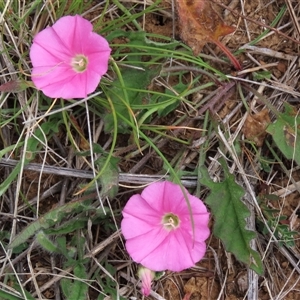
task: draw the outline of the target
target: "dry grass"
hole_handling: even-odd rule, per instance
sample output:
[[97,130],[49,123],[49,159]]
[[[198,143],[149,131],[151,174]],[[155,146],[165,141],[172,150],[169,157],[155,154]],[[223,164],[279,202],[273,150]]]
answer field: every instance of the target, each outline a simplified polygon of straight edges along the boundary
[[[295,108],[295,121],[299,111],[299,58],[300,32],[299,28],[300,8],[298,1],[287,0],[270,1],[256,0],[249,3],[234,1],[221,1],[228,9],[221,10],[227,23],[238,27],[235,33],[222,39],[243,64],[243,70],[237,73],[221,57],[218,49],[209,44],[205,47],[201,56],[210,66],[227,75],[230,81],[220,83],[221,76],[184,57],[175,56],[187,50],[183,45],[179,45],[174,56],[169,53],[160,58],[162,69],[152,79],[143,95],[152,97],[155,92],[172,93],[180,103],[165,116],[153,113],[150,124],[145,123],[142,130],[155,146],[151,145],[141,136],[139,146],[132,131],[119,131],[114,147],[114,131],[105,132],[107,107],[99,105],[105,96],[99,92],[82,101],[54,103],[32,88],[16,93],[2,93],[0,103],[0,230],[0,288],[20,297],[11,299],[72,299],[63,294],[61,282],[63,278],[85,283],[88,288],[87,296],[77,299],[142,299],[139,289],[140,283],[136,275],[136,264],[132,262],[126,252],[120,231],[121,211],[129,197],[150,182],[169,177],[164,158],[176,173],[182,175],[182,183],[203,200],[207,197],[209,190],[199,184],[199,166],[205,166],[214,181],[222,181],[224,173],[219,160],[224,157],[228,168],[245,191],[243,199],[251,214],[247,221],[247,228],[258,233],[250,246],[260,254],[265,268],[263,276],[259,276],[224,249],[223,242],[212,235],[208,242],[206,257],[193,268],[178,274],[168,272],[153,284],[153,290],[147,299],[182,299],[192,286],[193,293],[190,299],[299,299],[299,250],[298,233],[293,236],[294,245],[274,230],[279,225],[286,225],[285,231],[299,231],[299,208],[300,176],[296,158],[299,154],[295,151],[292,159],[286,159],[269,135],[260,136],[256,145],[248,131],[265,131],[262,125],[248,119],[266,110],[271,121],[275,123],[286,102]],[[18,79],[29,80],[30,64],[28,53],[33,35],[62,15],[80,13],[106,35],[118,28],[132,32],[142,29],[149,33],[179,40],[176,13],[172,0],[163,0],[156,11],[143,14],[154,2],[149,0],[105,1],[96,2],[86,1],[12,1],[1,6],[0,23],[2,40],[0,44],[1,84]],[[50,236],[56,244],[60,237],[65,237],[67,251],[75,252],[76,262],[69,260],[67,265],[63,253],[50,253],[37,243],[36,234],[29,237],[25,246],[20,245],[13,253],[7,246],[22,229],[58,207],[64,207],[73,200],[83,202],[89,200],[88,209],[64,211],[62,223],[81,221],[85,224],[65,234]],[[119,189],[112,194],[95,192],[95,185],[83,193],[103,165],[94,163],[101,157],[107,159],[111,150],[118,161],[118,177],[111,187]],[[100,90],[111,88],[116,77],[115,69],[111,67]],[[118,47],[113,47],[116,62],[121,68],[126,56],[126,48],[117,56]],[[179,76],[186,69],[182,78],[187,90],[178,90]],[[129,43],[126,38],[118,37],[113,40],[113,44]],[[91,141],[101,147],[101,151],[90,152]],[[75,270],[80,264],[86,268],[81,278]],[[51,121],[58,123],[57,130],[52,131],[48,128]],[[271,222],[266,209],[276,209]],[[40,131],[39,143],[33,143],[32,138]],[[13,173],[15,178],[7,186],[3,185]],[[107,210],[104,216],[99,200]],[[151,36],[154,42],[158,41],[157,36]],[[258,224],[266,225],[264,231]],[[104,185],[100,178],[97,184]],[[59,223],[52,228],[61,228]],[[278,15],[278,21],[272,25]]]

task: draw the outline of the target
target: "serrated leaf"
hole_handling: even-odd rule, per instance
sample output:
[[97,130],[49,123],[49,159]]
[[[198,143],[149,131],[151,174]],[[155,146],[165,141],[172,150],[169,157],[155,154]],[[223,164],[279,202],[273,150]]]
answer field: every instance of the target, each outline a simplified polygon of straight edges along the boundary
[[277,120],[273,123],[268,126],[266,130],[268,133],[272,135],[273,139],[277,146],[283,154],[287,159],[294,159],[299,166],[300,164],[300,130],[299,126],[300,122],[300,116],[298,116],[293,107],[286,103],[285,104],[285,108],[284,112],[279,114]]
[[259,274],[263,274],[263,266],[259,254],[250,247],[250,241],[256,237],[255,231],[246,230],[246,218],[250,216],[250,212],[246,206],[241,200],[245,193],[242,187],[236,183],[233,175],[229,173],[226,166],[222,166],[224,167],[225,178],[223,182],[216,183],[211,180],[205,167],[200,168],[201,175],[200,183],[210,188],[211,192],[205,201],[209,206],[214,217],[215,221],[213,231],[214,235],[223,241],[226,250],[234,254],[238,260],[248,265],[252,269]]

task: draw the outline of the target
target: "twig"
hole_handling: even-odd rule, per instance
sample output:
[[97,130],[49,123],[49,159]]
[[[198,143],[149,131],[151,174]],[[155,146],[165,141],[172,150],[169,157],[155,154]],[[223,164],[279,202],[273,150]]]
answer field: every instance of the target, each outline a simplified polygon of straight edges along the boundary
[[[292,60],[297,56],[295,55],[291,55],[284,53],[272,50],[272,49],[253,46],[247,44],[243,46],[239,49],[244,49],[252,51],[256,53],[273,57],[285,60]],[[240,71],[239,73],[241,73]]]
[[293,8],[290,0],[285,0],[287,7],[293,22],[293,24],[298,34],[298,39],[300,36],[300,26]]
[[[93,179],[93,173],[90,171],[81,170],[63,167],[51,166],[43,165],[43,174],[53,174],[61,176],[73,177],[85,179]],[[123,173],[119,173],[119,182],[130,184],[142,185],[151,183],[154,181],[160,180],[166,178],[161,175],[134,174]],[[197,187],[197,176],[183,176],[181,181],[184,186],[188,188]],[[13,167],[17,165],[18,161],[10,159],[0,159],[0,166],[7,167]],[[42,165],[37,163],[29,163],[28,165],[24,166],[24,170],[29,170],[33,171],[40,172],[42,168]]]

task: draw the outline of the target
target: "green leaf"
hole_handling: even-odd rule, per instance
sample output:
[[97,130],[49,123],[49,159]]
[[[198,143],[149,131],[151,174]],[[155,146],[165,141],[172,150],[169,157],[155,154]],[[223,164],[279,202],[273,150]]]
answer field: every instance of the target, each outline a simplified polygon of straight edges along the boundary
[[24,299],[22,296],[22,298],[18,296],[8,292],[1,290],[0,291],[0,299],[5,300],[22,300]]
[[295,112],[293,107],[286,103],[285,104],[285,109],[283,113],[279,113],[276,121],[268,126],[266,130],[268,133],[272,135],[273,139],[277,146],[287,159],[293,159],[300,165],[300,125],[300,116]]
[[34,153],[38,151],[38,150],[41,146],[41,142],[45,142],[45,138],[50,139],[51,134],[60,132],[59,131],[59,127],[62,122],[61,114],[60,116],[56,115],[54,116],[50,116],[48,121],[41,124],[39,128],[38,126],[35,131],[33,136],[29,138],[27,148],[26,150]]
[[[34,157],[36,152],[38,151],[41,146],[41,141],[45,141],[45,135],[47,139],[51,133],[59,131],[59,124],[62,122],[56,118],[48,119],[50,120],[44,123],[39,127],[35,129],[34,136],[29,137],[26,151],[26,155],[23,163],[23,167],[27,165]],[[22,165],[22,161],[19,161],[18,163],[8,176],[0,185],[0,196],[2,196],[6,191],[11,184],[14,179],[19,175]],[[0,151],[0,158],[9,150],[13,150],[12,146],[4,149]],[[18,148],[23,142],[16,147]]]
[[[147,33],[144,31],[126,31],[118,29],[108,34],[106,37],[107,40],[112,42],[115,39],[126,39],[127,41],[125,46],[127,49],[131,47],[133,48],[132,52],[135,50],[136,55],[140,54],[134,49],[137,49],[145,53],[149,52],[160,51],[156,53],[159,54],[166,50],[175,50],[176,47],[180,46],[180,43],[177,41],[158,42],[151,40],[147,37]],[[124,50],[122,47],[117,47],[114,56],[120,55],[124,60],[124,53],[121,52]],[[133,61],[138,56],[131,56],[126,59]]]
[[59,249],[58,248],[48,237],[43,231],[39,231],[36,236],[36,241],[46,250],[51,253],[60,253]]
[[[158,115],[162,117],[164,117],[177,108],[180,103],[180,98],[176,99],[176,96],[174,92],[168,89],[165,89],[165,94],[169,97],[159,97],[158,102],[158,103],[163,102],[169,99],[171,97],[169,96],[174,96],[175,101],[173,102],[172,102],[164,107],[159,109],[158,111]],[[179,78],[179,83],[173,86],[172,89],[178,93],[179,94],[189,89],[188,84],[183,83],[182,80],[182,73]]]
[[234,176],[230,174],[225,164],[223,165],[225,178],[223,182],[217,183],[213,182],[210,178],[206,168],[202,167],[200,169],[201,176],[200,183],[210,188],[211,192],[205,201],[210,207],[215,220],[213,231],[214,235],[223,241],[226,250],[234,254],[238,260],[248,265],[252,269],[259,274],[263,274],[263,266],[259,254],[250,247],[250,241],[256,237],[255,232],[246,229],[246,223],[245,218],[249,217],[250,213],[247,207],[241,200],[245,193],[242,187],[235,182]]
[[266,70],[266,72],[264,69],[263,71],[255,72],[253,72],[253,79],[256,81],[268,79],[270,79],[272,74],[271,72]]
[[[115,110],[117,114],[124,116],[126,119],[130,119],[130,116],[133,117],[133,112],[129,109],[134,105],[142,105],[145,98],[145,91],[150,83],[152,78],[159,72],[157,68],[154,69],[148,68],[144,70],[125,68],[121,70],[121,78],[116,79],[113,83],[111,88],[106,91],[106,95],[110,98],[113,104]],[[114,123],[113,114],[105,112],[104,117],[105,131],[110,133],[113,129]],[[120,132],[124,133],[128,132],[128,125],[122,121],[122,119],[118,118],[118,128]]]
[[56,234],[67,234],[72,232],[78,229],[82,229],[82,228],[86,227],[87,222],[89,218],[90,217],[86,216],[77,215],[76,218],[71,218],[71,219],[67,221],[62,223],[62,224],[57,226],[54,228],[44,229],[45,233],[51,235]]
[[[0,198],[3,195],[10,186],[13,180],[17,177],[20,172],[22,164],[21,160],[14,168],[9,175],[0,185]],[[24,164],[25,166],[28,162],[26,159]]]
[[15,276],[11,276],[7,275],[9,276],[9,281],[12,289],[13,286],[15,293],[18,292],[18,295],[17,295],[12,292],[5,291],[2,289],[0,289],[0,299],[3,300],[36,300],[30,294],[30,293],[23,288],[20,287],[19,282],[16,278]]
[[[104,91],[107,97],[111,99],[114,108],[117,114],[129,120],[137,114],[130,110],[135,106],[141,106],[149,101],[148,87],[154,77],[158,75],[163,64],[163,60],[167,56],[166,51],[174,50],[178,46],[178,42],[174,42],[162,43],[154,42],[147,38],[147,34],[143,31],[129,31],[115,30],[107,36],[108,41],[115,39],[126,39],[126,43],[124,48],[118,45],[114,54],[116,61],[122,58],[122,64],[127,65],[126,67],[119,66],[115,73],[119,76],[115,80],[110,88]],[[105,131],[109,133],[113,130],[114,123],[112,114],[105,112],[104,116]],[[122,133],[127,133],[132,131],[122,119],[118,116],[118,130]],[[137,65],[137,68],[132,67]],[[124,57],[124,50],[126,54]]]
[[83,281],[88,278],[87,277],[86,271],[84,266],[81,263],[74,267],[74,277],[75,275],[74,281],[64,278],[61,280],[61,284],[62,290],[67,300],[80,300],[87,299],[88,285]]
[[[119,175],[118,166],[119,158],[114,157],[110,157],[109,161],[99,179],[100,180],[101,188],[101,196],[104,197],[108,196],[111,200],[112,199],[116,196],[118,191]],[[101,169],[103,168],[106,163],[108,158],[104,156],[101,156],[100,158],[95,161],[95,165],[96,165]]]
[[11,243],[8,247],[10,248],[14,248],[19,245],[26,242],[30,237],[38,232],[38,231],[50,228],[52,226],[57,224],[62,221],[64,217],[74,213],[80,213],[88,210],[92,208],[86,203],[88,201],[77,200],[79,201],[73,201],[52,210],[47,213],[35,221],[30,224],[19,233]]

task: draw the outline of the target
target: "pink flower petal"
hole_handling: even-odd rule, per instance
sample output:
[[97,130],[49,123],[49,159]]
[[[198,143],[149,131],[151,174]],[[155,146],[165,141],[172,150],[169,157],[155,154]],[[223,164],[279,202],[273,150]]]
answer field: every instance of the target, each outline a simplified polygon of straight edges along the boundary
[[[33,41],[30,51],[30,57],[33,65],[32,76],[32,80],[37,88],[43,91],[48,97],[69,99],[74,98],[85,98],[89,94],[95,91],[103,75],[107,72],[108,66],[108,62],[111,50],[107,41],[102,37],[92,31],[92,24],[77,14],[76,16],[66,16],[61,18],[51,27],[49,27],[37,34]],[[79,57],[83,57],[87,61],[85,69],[79,70],[74,63]]]
[[138,273],[140,280],[141,278],[142,284],[141,290],[143,295],[148,296],[150,295],[151,289],[152,280],[154,279],[155,275],[155,274],[153,271],[141,266],[140,268],[139,266]]
[[[164,266],[158,269],[151,265],[151,267],[144,262],[147,258],[151,259],[153,264],[163,256],[163,250],[161,246],[165,243],[165,241],[169,239],[168,234],[162,227],[158,227],[149,231],[144,234],[139,234],[132,238],[127,239],[126,244],[126,248],[128,252],[133,259],[135,261],[142,264],[147,267],[153,269],[151,270],[158,271],[165,270]],[[154,255],[158,250],[159,255]]]
[[87,20],[78,15],[73,16],[66,16],[59,19],[52,27],[53,29],[59,37],[61,44],[65,46],[65,48],[72,50],[72,55],[78,54],[84,52],[86,42],[90,48],[93,44],[89,42],[90,36],[92,32],[93,28],[91,23]]
[[110,54],[109,50],[97,53],[89,54],[89,63],[88,70],[90,70],[98,74],[103,75],[107,72],[108,68],[108,62]]
[[[43,67],[37,67],[33,68],[33,74],[37,75],[32,75],[32,79],[36,87],[43,90],[44,94],[48,96],[53,98],[62,97],[66,99],[69,99],[73,97],[66,97],[66,95],[71,95],[72,93],[76,93],[76,95],[80,95],[85,97],[81,92],[77,90],[75,91],[69,87],[71,82],[73,81],[76,75],[68,66],[62,65],[55,68]],[[47,77],[47,80],[44,78]]]
[[[126,241],[126,248],[133,260],[152,270],[159,271],[166,270],[179,271],[191,267],[204,256],[206,249],[206,245],[204,241],[208,238],[210,232],[208,227],[209,215],[205,206],[200,199],[191,195],[184,189],[187,198],[188,198],[194,224],[194,231],[192,224],[190,211],[183,192],[180,186],[167,181],[154,183],[145,188],[141,195],[135,195],[130,198],[123,211],[123,219],[121,225],[122,231]],[[171,214],[179,217],[179,224],[177,228],[167,229],[163,225],[163,216]]]
[[99,54],[107,52],[107,50],[109,50],[110,49],[107,40],[97,33],[91,32],[89,36],[89,37],[84,44],[82,43],[83,50],[82,51],[88,55],[95,54]]
[[[145,189],[143,191],[141,195],[150,205],[154,203],[157,205],[162,205],[158,208],[166,212],[172,208],[172,210],[180,211],[183,208],[188,209],[187,203],[184,197],[184,195],[179,185],[166,181],[162,182],[158,182],[154,184],[150,185]],[[187,196],[192,196],[185,190]],[[185,201],[181,201],[184,199]],[[203,205],[206,210],[205,206]]]
[[60,38],[57,34],[52,27],[48,27],[36,35],[33,41],[33,44],[30,50],[30,57],[32,64],[37,65],[43,65],[48,64],[48,60],[51,56],[57,59],[57,61],[69,61],[72,54],[69,48],[65,47]]
[[161,226],[161,219],[157,211],[148,205],[148,203],[143,200],[140,195],[135,195],[131,197],[131,201],[127,203],[127,204],[123,211],[123,215],[124,217],[121,224],[123,234],[127,240],[128,239],[141,235],[153,230],[156,225],[159,229]]

